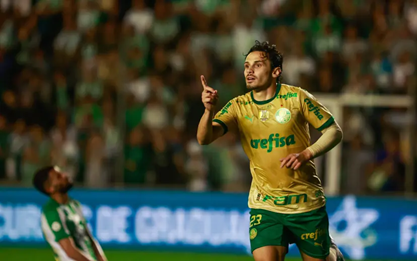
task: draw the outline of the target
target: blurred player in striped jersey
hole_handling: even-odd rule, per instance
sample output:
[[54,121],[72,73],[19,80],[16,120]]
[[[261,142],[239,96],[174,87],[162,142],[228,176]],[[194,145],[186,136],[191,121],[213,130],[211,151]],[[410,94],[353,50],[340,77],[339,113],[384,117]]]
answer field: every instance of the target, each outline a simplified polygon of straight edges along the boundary
[[105,255],[100,245],[93,237],[88,228],[82,212],[81,206],[79,202],[69,197],[67,193],[73,186],[72,181],[58,168],[54,166],[47,166],[37,171],[34,176],[33,181],[35,188],[50,198],[48,202],[42,207],[41,225],[44,236],[46,240],[53,250],[56,261],[107,261]]

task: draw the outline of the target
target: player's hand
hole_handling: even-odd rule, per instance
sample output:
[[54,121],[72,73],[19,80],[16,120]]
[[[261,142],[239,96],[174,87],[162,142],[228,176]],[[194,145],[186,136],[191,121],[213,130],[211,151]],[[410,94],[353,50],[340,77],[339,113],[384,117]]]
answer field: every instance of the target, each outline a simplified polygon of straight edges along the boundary
[[203,88],[202,97],[202,101],[206,109],[206,110],[211,111],[214,109],[218,101],[218,95],[217,90],[215,90],[207,85],[207,83],[205,78],[202,74],[201,77],[201,81]]
[[101,254],[98,258],[98,261],[108,261],[106,257],[102,255]]
[[281,168],[285,167],[290,168],[294,170],[298,170],[301,166],[304,163],[312,158],[312,153],[307,149],[300,153],[295,153],[291,154],[284,158],[280,160],[281,162]]

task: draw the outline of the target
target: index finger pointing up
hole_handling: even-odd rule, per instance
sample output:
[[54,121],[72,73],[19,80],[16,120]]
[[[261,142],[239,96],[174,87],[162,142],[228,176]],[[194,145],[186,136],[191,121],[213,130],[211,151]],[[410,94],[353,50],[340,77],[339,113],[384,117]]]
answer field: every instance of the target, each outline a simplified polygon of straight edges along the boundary
[[208,87],[205,77],[202,75],[201,75],[200,79],[201,77],[201,82],[204,89]]

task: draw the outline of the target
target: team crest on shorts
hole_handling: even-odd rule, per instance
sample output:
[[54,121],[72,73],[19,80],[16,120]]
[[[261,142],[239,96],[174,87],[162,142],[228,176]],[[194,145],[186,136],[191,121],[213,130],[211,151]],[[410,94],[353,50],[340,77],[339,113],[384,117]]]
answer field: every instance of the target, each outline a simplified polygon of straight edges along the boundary
[[275,117],[276,121],[281,124],[284,124],[290,121],[291,117],[291,112],[286,108],[281,108],[276,112]]
[[269,118],[269,111],[265,110],[261,110],[259,113],[259,119],[263,122],[267,121]]
[[257,236],[257,232],[256,228],[252,228],[250,231],[250,239],[252,240]]

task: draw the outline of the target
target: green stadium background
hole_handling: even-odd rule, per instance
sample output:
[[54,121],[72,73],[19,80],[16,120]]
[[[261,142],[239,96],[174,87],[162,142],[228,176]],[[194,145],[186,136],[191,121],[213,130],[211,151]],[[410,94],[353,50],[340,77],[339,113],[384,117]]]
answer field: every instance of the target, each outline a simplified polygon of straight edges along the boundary
[[[47,164],[57,164],[75,179],[76,187],[94,190],[113,189],[140,191],[187,191],[194,193],[217,191],[228,193],[248,192],[251,180],[247,160],[235,135],[227,135],[211,146],[200,147],[195,140],[196,129],[204,108],[200,101],[201,89],[198,77],[203,74],[211,86],[220,92],[219,108],[232,98],[246,91],[242,74],[244,55],[256,40],[269,40],[284,54],[283,82],[304,88],[318,97],[334,114],[344,131],[344,141],[332,153],[314,160],[328,196],[353,195],[392,199],[412,224],[417,214],[401,207],[414,203],[416,186],[416,75],[417,1],[411,0],[171,0],[1,0],[0,8],[0,183],[3,189],[30,187],[34,170]],[[108,250],[109,260],[250,260],[250,257],[215,254],[165,253],[163,248],[150,251]],[[26,244],[26,248],[5,242],[4,222],[0,217],[0,260],[53,260],[49,249]],[[396,248],[405,248],[408,256],[417,254],[398,240]],[[10,198],[0,196],[1,216]],[[415,241],[415,225],[410,225],[409,239]],[[397,240],[399,230],[385,236]],[[320,133],[312,131],[312,141],[316,140]]]

